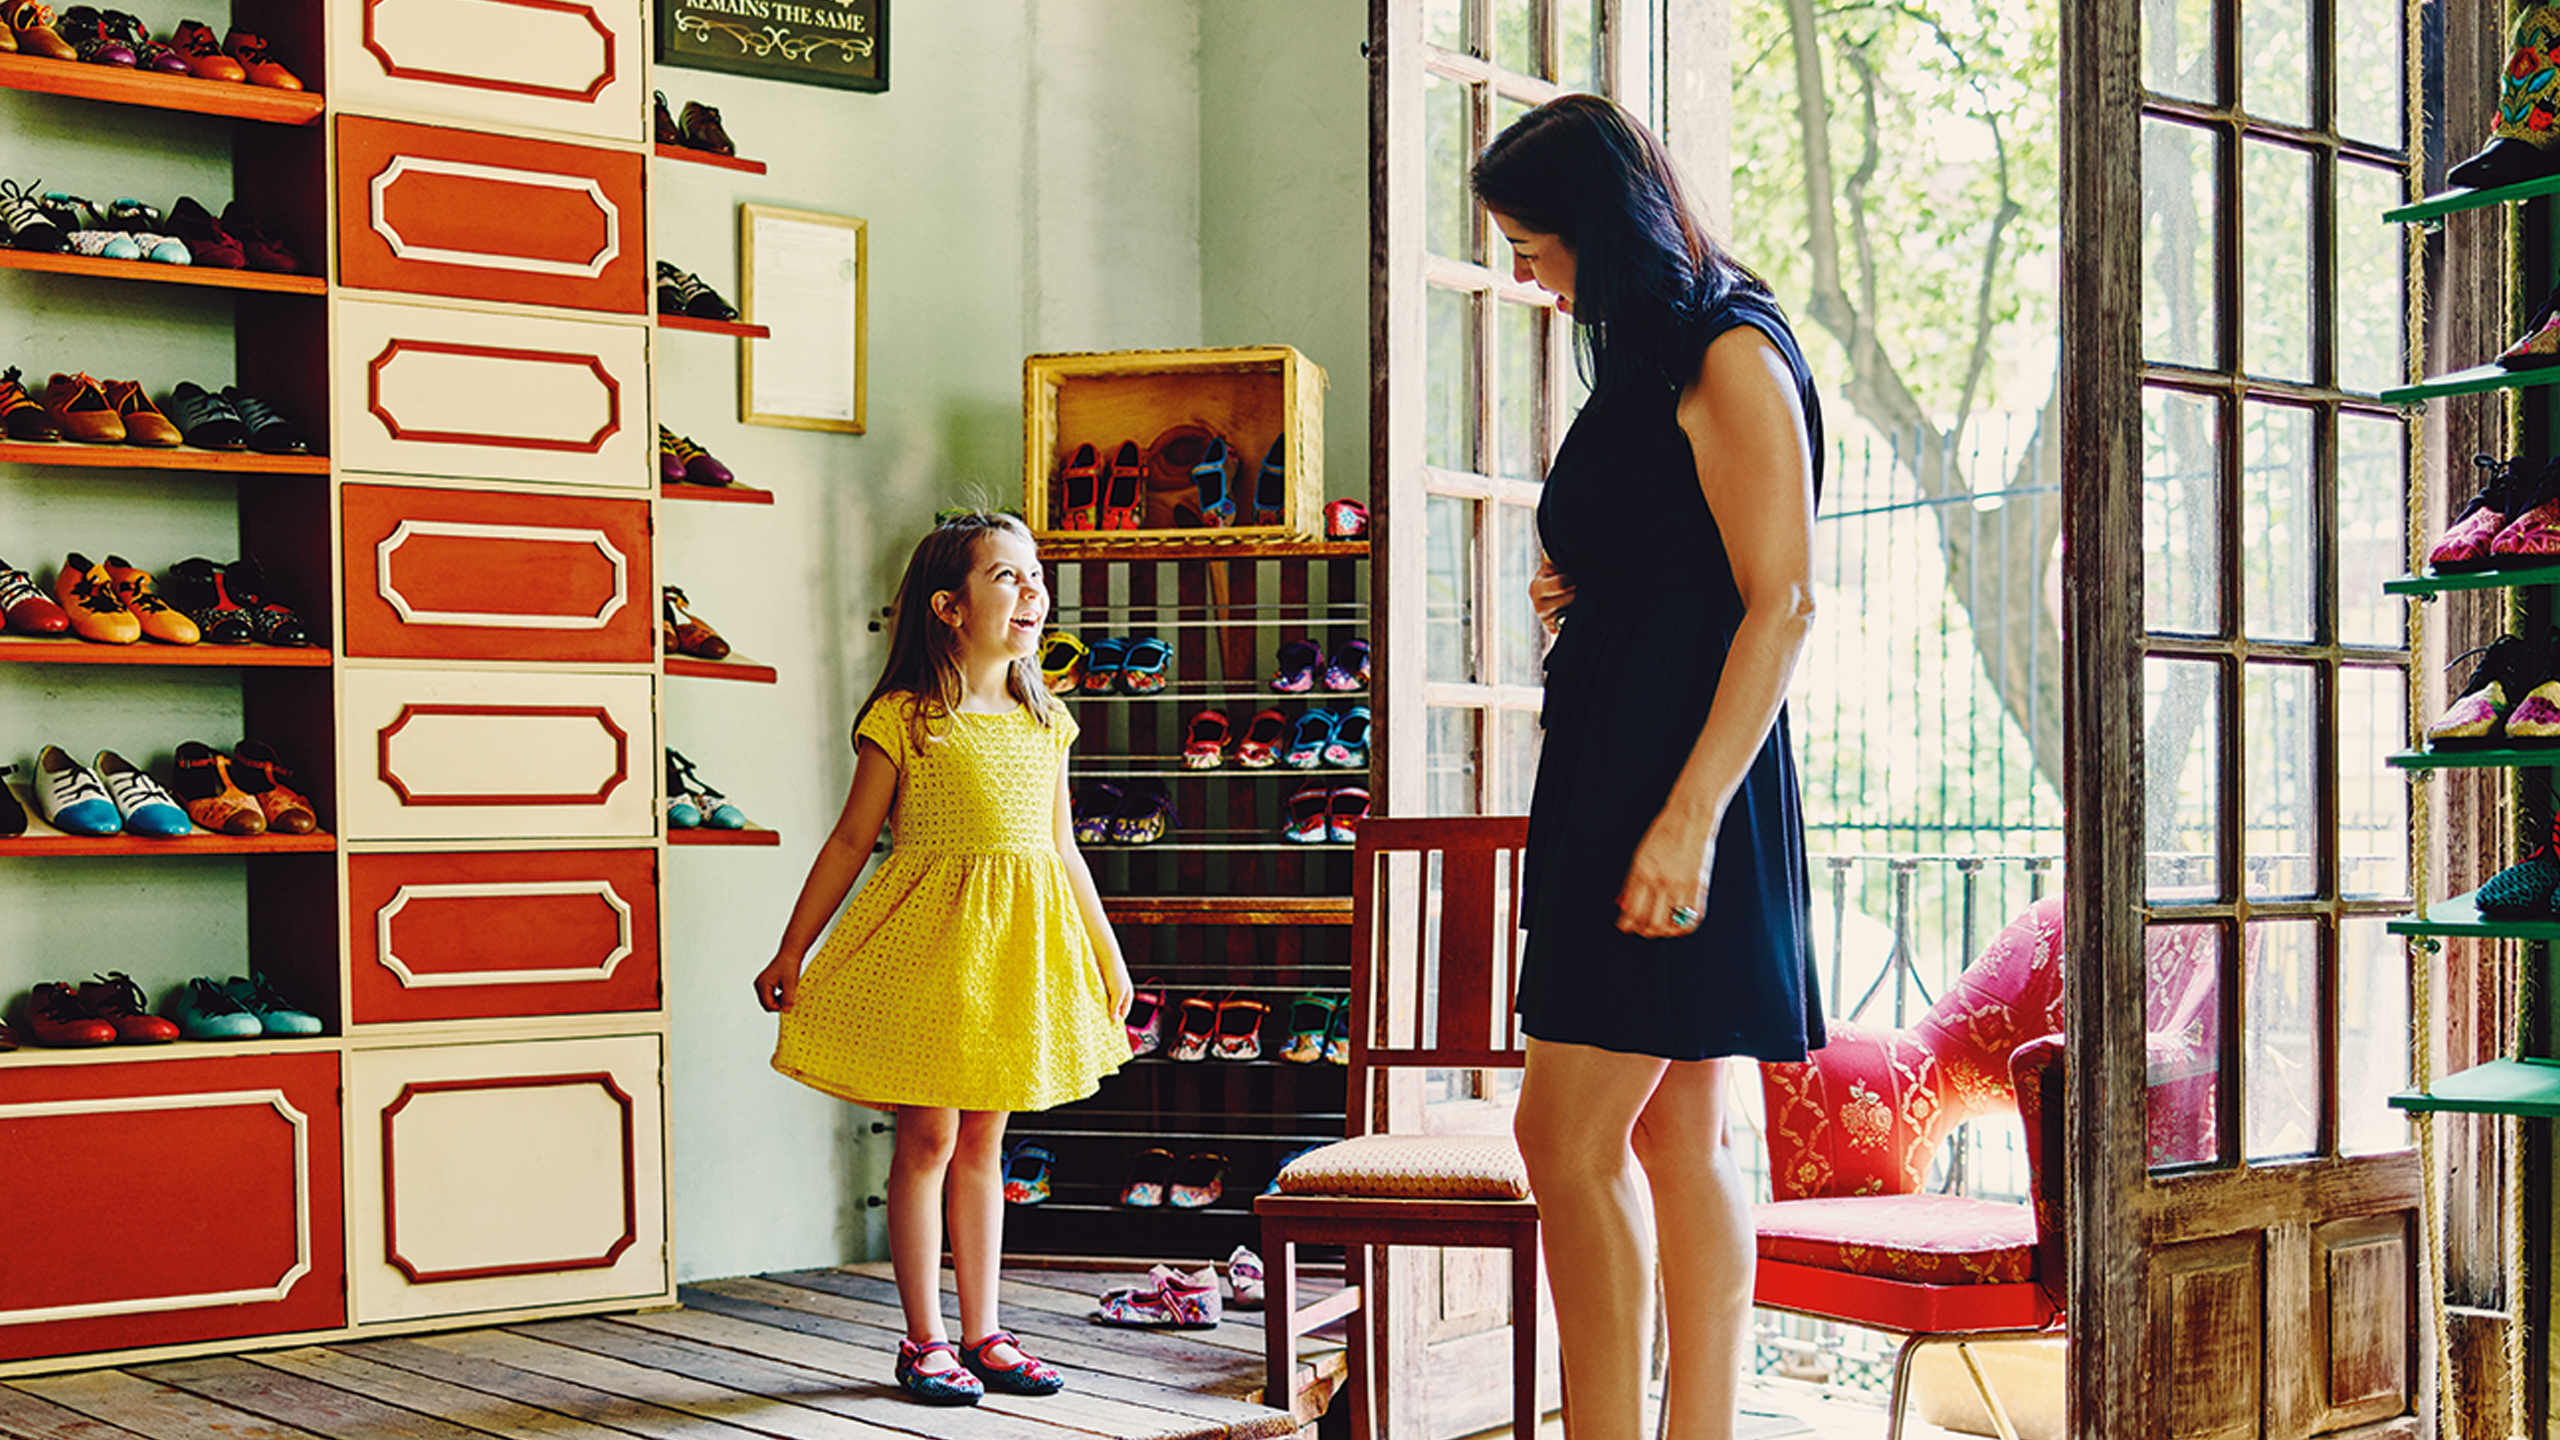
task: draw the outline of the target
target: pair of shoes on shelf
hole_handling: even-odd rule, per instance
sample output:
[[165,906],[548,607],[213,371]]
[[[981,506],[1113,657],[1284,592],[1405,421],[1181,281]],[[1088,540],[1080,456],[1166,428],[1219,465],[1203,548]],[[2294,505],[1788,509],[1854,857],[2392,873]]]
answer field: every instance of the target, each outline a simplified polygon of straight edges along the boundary
[[238,200],[229,201],[219,219],[191,196],[182,196],[171,209],[164,226],[166,233],[187,244],[199,266],[290,274],[302,272],[298,255]]
[[1347,1061],[1349,1001],[1347,996],[1311,991],[1300,995],[1292,1002],[1290,1016],[1291,1036],[1278,1058],[1292,1064],[1312,1064],[1326,1059],[1336,1046],[1345,1048]]
[[183,380],[171,391],[169,414],[189,446],[227,452],[249,451],[269,455],[304,455],[313,453],[304,432],[269,403],[230,385],[217,391]]
[[735,484],[735,478],[729,468],[688,437],[677,435],[663,424],[657,428],[662,483],[684,483],[715,487]]
[[1132,637],[1104,637],[1091,643],[1081,655],[1080,686],[1083,694],[1119,694],[1141,696],[1161,693],[1168,685],[1167,669],[1172,656],[1170,645],[1151,634]]
[[325,1027],[319,1018],[282,997],[263,974],[218,981],[206,976],[189,979],[167,1007],[184,1038],[201,1040],[314,1036],[322,1033]]
[[55,579],[55,599],[80,639],[109,644],[128,644],[147,638],[159,643],[183,646],[197,645],[204,637],[203,626],[162,596],[150,573],[132,565],[119,555],[109,555],[101,564],[75,552],[67,556]]
[[1286,509],[1285,436],[1273,440],[1257,472],[1252,499],[1240,505],[1237,491],[1241,468],[1250,462],[1223,438],[1211,438],[1191,473],[1204,528],[1226,528],[1248,525],[1276,525],[1284,522]]
[[1165,1050],[1166,1057],[1177,1062],[1198,1062],[1214,1056],[1221,1060],[1248,1061],[1261,1057],[1260,1028],[1269,1006],[1232,992],[1216,1002],[1198,994],[1182,1000],[1179,1020]]
[[2481,657],[2464,686],[2424,735],[2429,749],[2452,750],[2560,745],[2560,632],[2548,633],[2539,644],[2518,635],[2505,635],[2485,647],[2454,658],[2455,664],[2476,654]]
[[673,829],[704,828],[730,830],[745,829],[750,822],[743,812],[695,774],[693,762],[670,748],[666,753],[668,824]]
[[1048,631],[1042,636],[1039,655],[1039,663],[1045,688],[1053,695],[1076,694],[1081,688],[1085,663],[1089,654],[1089,648],[1073,635],[1060,631]]
[[1293,844],[1355,844],[1360,822],[1367,818],[1371,803],[1370,793],[1361,786],[1330,787],[1318,780],[1302,787],[1290,797],[1281,838]]
[[717,321],[735,321],[738,317],[738,310],[691,272],[684,271],[661,259],[656,266],[656,308],[661,315],[673,314]]
[[1372,711],[1365,705],[1338,712],[1312,706],[1298,717],[1288,745],[1281,758],[1286,767],[1310,770],[1322,766],[1340,769],[1365,769],[1368,765]]
[[1276,655],[1271,688],[1278,693],[1298,694],[1311,693],[1320,681],[1327,692],[1350,693],[1367,689],[1370,679],[1370,644],[1365,638],[1353,638],[1336,647],[1329,656],[1313,640],[1304,638],[1283,642]]
[[[1166,1149],[1151,1147],[1133,1155],[1128,1179],[1118,1200],[1123,1207],[1198,1209],[1211,1205],[1223,1195],[1223,1179],[1230,1164],[1224,1155],[1213,1152],[1195,1152],[1177,1160]],[[1214,1294],[1214,1276],[1209,1283]]]
[[197,625],[206,643],[222,645],[253,643],[281,647],[303,647],[318,644],[295,610],[268,597],[269,586],[259,562],[249,556],[224,564],[202,557],[190,557],[167,570],[165,592],[171,603]]
[[665,651],[670,654],[684,654],[715,661],[724,659],[732,653],[731,645],[711,627],[694,616],[684,593],[675,585],[662,585],[662,625]]
[[1028,1205],[1042,1203],[1051,1197],[1055,1154],[1047,1147],[1035,1142],[1023,1141],[1010,1146],[1006,1151],[1001,1168],[1003,1196],[1007,1204]]
[[0,631],[33,636],[58,636],[69,632],[71,623],[67,613],[38,589],[29,574],[0,559]]
[[168,789],[113,751],[99,751],[92,766],[84,766],[57,746],[47,745],[38,752],[32,789],[40,812],[48,824],[65,833],[92,837],[122,834],[139,838],[166,839],[186,837],[194,832],[189,816]]
[[1165,1265],[1156,1265],[1142,1285],[1111,1288],[1102,1295],[1091,1318],[1097,1323],[1127,1328],[1158,1329],[1214,1329],[1220,1324],[1222,1311],[1219,1281],[1211,1266],[1187,1273]]
[[2560,460],[2529,474],[2530,464],[2522,455],[2501,462],[2488,455],[2475,455],[2474,465],[2487,473],[2480,490],[2463,507],[2428,556],[2429,569],[2439,574],[2469,573],[2548,562],[2560,557]]
[[654,93],[654,140],[659,144],[693,149],[724,156],[734,156],[737,149],[723,127],[719,111],[715,107],[689,100],[684,103],[680,114],[671,113],[667,97],[662,90]]
[[35,986],[29,998],[21,1030],[29,1042],[45,1047],[74,1048],[114,1044],[158,1044],[176,1040],[181,1034],[179,1025],[147,1011],[140,986],[122,971],[111,971],[75,986],[66,982],[48,982]]
[[1098,779],[1076,786],[1071,796],[1071,811],[1078,844],[1146,845],[1159,841],[1180,821],[1170,794],[1157,782],[1139,782],[1125,787]]
[[293,773],[264,742],[243,740],[229,754],[197,741],[182,742],[174,758],[175,790],[192,821],[208,831],[237,836],[314,833],[318,829],[316,811],[311,802],[284,782]]
[[1093,443],[1080,443],[1069,455],[1059,471],[1057,528],[1072,531],[1112,531],[1141,529],[1145,507],[1146,459],[1135,441],[1121,441],[1107,464]]

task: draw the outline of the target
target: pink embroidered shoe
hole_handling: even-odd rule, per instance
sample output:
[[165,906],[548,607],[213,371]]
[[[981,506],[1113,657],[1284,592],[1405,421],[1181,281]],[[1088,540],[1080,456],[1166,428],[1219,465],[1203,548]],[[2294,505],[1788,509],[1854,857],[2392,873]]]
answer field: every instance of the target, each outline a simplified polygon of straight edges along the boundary
[[2555,290],[2541,305],[2526,324],[2523,335],[2497,357],[2495,363],[2506,368],[2536,368],[2560,363],[2560,290]]
[[[965,1368],[978,1378],[988,1393],[1024,1396],[1043,1396],[1057,1393],[1065,1388],[1065,1380],[1055,1368],[1029,1354],[1012,1334],[999,1329],[976,1342],[960,1346],[959,1355]],[[989,1360],[987,1353],[1000,1344],[1012,1346],[1020,1357],[1012,1365],[1000,1366]]]
[[2560,677],[2535,685],[2506,716],[2505,731],[2510,742],[2519,746],[2560,746]]
[[2487,455],[2475,455],[2474,465],[2488,472],[2480,489],[2458,513],[2428,557],[2429,568],[2438,573],[2463,573],[2493,568],[2498,562],[2491,550],[2492,542],[2513,515],[2530,506],[2530,499],[2524,494],[2526,458],[2518,456],[2501,463]]
[[1114,1288],[1102,1295],[1092,1318],[1098,1323],[1129,1328],[1170,1329],[1213,1329],[1221,1322],[1220,1287],[1213,1267],[1187,1274],[1161,1264],[1150,1269],[1146,1285]]
[[1156,1208],[1162,1206],[1174,1161],[1171,1153],[1157,1146],[1139,1151],[1132,1159],[1128,1179],[1119,1198],[1120,1205],[1133,1208]]
[[1202,710],[1191,718],[1182,757],[1183,766],[1192,769],[1216,769],[1222,764],[1224,750],[1230,733],[1230,724],[1225,714],[1215,710]]
[[1217,1034],[1217,1005],[1205,997],[1192,995],[1183,1001],[1177,1032],[1167,1052],[1169,1059],[1181,1062],[1195,1062],[1207,1059]]
[[1149,979],[1133,992],[1131,1008],[1124,1023],[1133,1058],[1156,1052],[1162,1046],[1163,1010],[1159,982]]
[[1278,747],[1290,729],[1287,717],[1277,709],[1264,709],[1252,718],[1237,746],[1237,763],[1247,769],[1271,768],[1279,759]]
[[1265,1278],[1263,1264],[1249,1247],[1239,1244],[1226,1261],[1228,1281],[1234,1305],[1240,1309],[1262,1309],[1264,1304]]
[[[1227,1157],[1214,1152],[1196,1152],[1185,1157],[1176,1165],[1168,1191],[1167,1203],[1171,1208],[1204,1209],[1216,1203],[1223,1196],[1223,1179],[1228,1168]],[[1214,1272],[1209,1273],[1213,1297],[1216,1293]]]
[[2509,699],[2537,682],[2544,663],[2523,638],[2506,634],[2486,648],[2462,692],[2448,705],[2444,714],[2425,733],[2430,749],[2475,749],[2495,746],[2506,738],[2501,721],[2513,702]]
[[2539,500],[2499,531],[2490,546],[2493,565],[2529,560],[2546,560],[2560,555],[2560,496],[2550,496]]

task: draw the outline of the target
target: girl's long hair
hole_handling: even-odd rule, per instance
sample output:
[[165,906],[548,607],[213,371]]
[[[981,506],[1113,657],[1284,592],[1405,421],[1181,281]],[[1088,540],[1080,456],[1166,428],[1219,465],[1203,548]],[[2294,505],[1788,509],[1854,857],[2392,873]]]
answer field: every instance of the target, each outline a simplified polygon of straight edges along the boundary
[[1481,203],[1530,230],[1559,237],[1573,252],[1576,268],[1573,309],[1586,376],[1596,388],[1627,375],[1655,375],[1677,389],[1694,378],[1700,348],[1695,323],[1739,285],[1765,289],[1757,277],[1710,241],[1690,209],[1674,167],[1658,139],[1621,107],[1593,94],[1567,94],[1533,110],[1505,129],[1476,161],[1470,180]]
[[[914,697],[909,713],[909,739],[919,753],[932,741],[935,729],[947,729],[962,697],[963,680],[954,632],[933,613],[932,600],[937,593],[963,590],[977,564],[982,541],[992,533],[1005,532],[1033,542],[1031,531],[1019,518],[999,513],[966,511],[944,517],[918,543],[910,557],[894,603],[889,654],[882,676],[857,714],[855,727],[882,698],[901,693]],[[1039,680],[1035,659],[1011,662],[1007,688],[1044,727],[1052,724],[1063,708]]]

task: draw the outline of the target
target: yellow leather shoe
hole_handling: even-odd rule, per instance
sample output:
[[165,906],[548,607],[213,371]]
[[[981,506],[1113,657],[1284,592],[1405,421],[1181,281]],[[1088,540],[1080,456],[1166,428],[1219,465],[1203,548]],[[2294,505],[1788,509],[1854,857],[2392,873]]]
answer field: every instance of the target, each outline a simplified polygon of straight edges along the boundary
[[81,443],[116,444],[125,442],[126,430],[123,420],[97,380],[86,374],[54,373],[48,383],[43,403],[46,413],[65,439]]
[[198,644],[203,636],[198,624],[160,597],[150,573],[130,565],[121,556],[109,555],[103,565],[117,599],[138,619],[143,636],[161,643],[186,646]]
[[133,644],[142,637],[142,622],[118,599],[107,571],[76,552],[69,554],[54,579],[56,601],[71,618],[73,632],[86,641],[113,644]]

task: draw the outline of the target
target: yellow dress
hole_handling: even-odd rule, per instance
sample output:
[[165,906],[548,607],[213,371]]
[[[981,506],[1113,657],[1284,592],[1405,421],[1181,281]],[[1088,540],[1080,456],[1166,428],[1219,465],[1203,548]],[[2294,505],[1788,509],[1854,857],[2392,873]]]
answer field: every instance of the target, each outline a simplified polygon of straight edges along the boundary
[[855,730],[897,762],[902,776],[889,819],[894,846],[855,894],[802,976],[793,1005],[782,1016],[773,1069],[831,1095],[877,1108],[915,1105],[989,1111],[1037,1111],[1088,1095],[1130,1055],[1124,1030],[1113,1019],[1082,916],[1056,845],[1054,797],[1063,757],[1079,731],[1063,714],[1045,729],[1028,710],[953,716],[918,753],[906,722],[911,699],[893,694],[874,705]]

